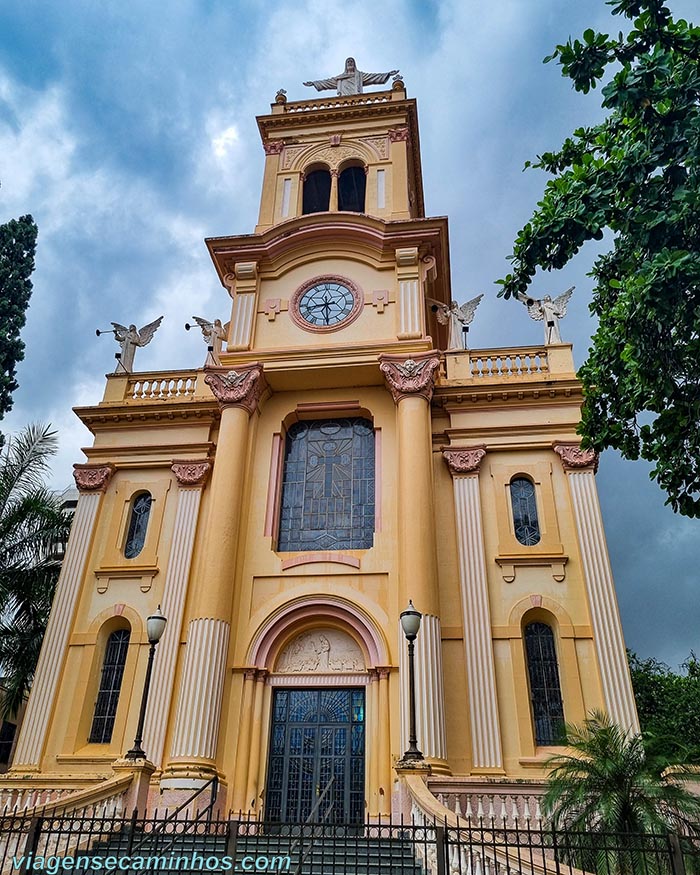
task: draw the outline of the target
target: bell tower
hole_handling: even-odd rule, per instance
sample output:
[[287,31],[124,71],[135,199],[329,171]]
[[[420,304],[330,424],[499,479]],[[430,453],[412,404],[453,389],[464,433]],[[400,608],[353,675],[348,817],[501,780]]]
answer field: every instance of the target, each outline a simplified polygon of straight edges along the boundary
[[397,78],[390,91],[336,98],[322,98],[290,104],[280,91],[270,113],[257,119],[266,157],[257,234],[272,226],[304,214],[326,211],[353,211],[389,221],[424,217],[424,210],[416,102],[407,98],[403,81]]

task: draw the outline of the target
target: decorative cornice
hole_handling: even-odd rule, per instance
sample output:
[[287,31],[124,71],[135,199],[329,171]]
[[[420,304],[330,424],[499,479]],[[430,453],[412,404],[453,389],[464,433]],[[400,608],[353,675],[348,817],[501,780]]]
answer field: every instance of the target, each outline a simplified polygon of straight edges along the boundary
[[176,477],[179,486],[184,487],[203,487],[211,470],[211,462],[208,460],[173,460],[171,468]]
[[104,464],[85,463],[81,464],[74,464],[74,470],[73,474],[77,488],[82,492],[92,492],[105,490],[115,470],[114,466],[110,464]]
[[257,408],[261,396],[266,386],[262,365],[258,363],[243,367],[238,371],[234,370],[227,371],[209,371],[205,377],[205,383],[209,385],[222,410],[229,406],[240,407],[244,409],[251,415]]
[[438,354],[431,352],[406,359],[393,356],[379,355],[380,369],[384,375],[388,387],[396,404],[404,397],[418,395],[430,402],[434,389],[435,376],[439,366],[440,360]]
[[591,449],[582,449],[579,444],[571,443],[553,443],[553,450],[560,456],[563,466],[566,470],[592,468],[595,473],[597,471],[599,458],[597,453]]
[[486,454],[486,448],[485,444],[466,448],[451,448],[443,450],[443,456],[452,475],[459,474],[478,473],[480,468],[481,463]]

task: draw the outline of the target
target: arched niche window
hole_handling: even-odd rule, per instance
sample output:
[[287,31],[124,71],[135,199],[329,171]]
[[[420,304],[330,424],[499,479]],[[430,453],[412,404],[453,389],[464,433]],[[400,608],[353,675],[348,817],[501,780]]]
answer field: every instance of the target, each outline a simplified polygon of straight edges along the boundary
[[302,212],[304,214],[329,211],[331,180],[330,172],[326,169],[318,169],[310,171],[306,174],[303,185]]
[[553,629],[544,622],[529,622],[524,629],[524,634],[532,711],[536,745],[550,745],[563,743],[564,737],[564,715]]
[[369,420],[360,418],[296,422],[287,432],[283,473],[278,544],[278,551],[304,551],[365,549],[372,548],[375,516],[375,442],[373,425]]
[[136,495],[132,501],[128,529],[124,549],[124,558],[131,559],[137,557],[142,551],[145,541],[152,501],[152,495],[148,492],[141,492]]
[[109,743],[112,737],[130,637],[130,631],[126,629],[119,629],[111,633],[107,640],[104,659],[89,739],[89,743]]
[[536,545],[541,537],[538,518],[534,483],[525,477],[516,477],[511,480],[510,489],[515,536],[519,543],[528,546]]
[[340,173],[338,181],[338,207],[340,211],[365,212],[366,175],[364,166],[348,166]]

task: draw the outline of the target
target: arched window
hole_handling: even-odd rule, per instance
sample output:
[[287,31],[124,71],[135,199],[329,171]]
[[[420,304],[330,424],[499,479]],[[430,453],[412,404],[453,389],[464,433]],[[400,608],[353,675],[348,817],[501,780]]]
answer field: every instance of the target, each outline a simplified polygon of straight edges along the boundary
[[365,208],[366,176],[364,167],[349,166],[340,173],[338,181],[338,207],[340,211],[364,212]]
[[543,622],[531,622],[524,628],[524,634],[535,737],[535,744],[540,745],[549,745],[562,743],[564,738],[564,715],[553,629]]
[[278,551],[308,551],[354,549],[369,549],[373,543],[375,511],[375,482],[374,431],[372,423],[366,419],[346,419],[296,422],[287,433],[283,475]]
[[307,214],[319,212],[324,212],[329,210],[331,184],[331,179],[330,172],[326,169],[320,169],[309,172],[305,177],[303,187],[302,213]]
[[111,741],[130,637],[130,631],[126,629],[121,629],[111,633],[108,637],[100,682],[89,739],[89,743],[107,743]]
[[130,519],[124,549],[124,556],[129,559],[137,557],[141,552],[144,545],[152,501],[150,492],[143,492],[136,495],[132,503]]
[[513,515],[515,537],[522,545],[531,546],[536,545],[540,540],[540,534],[534,484],[528,479],[523,477],[513,478],[510,484],[510,491]]

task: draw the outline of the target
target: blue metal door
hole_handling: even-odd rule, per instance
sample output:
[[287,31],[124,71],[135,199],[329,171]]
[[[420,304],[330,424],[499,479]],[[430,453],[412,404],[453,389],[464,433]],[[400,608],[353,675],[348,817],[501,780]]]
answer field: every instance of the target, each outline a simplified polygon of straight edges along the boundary
[[274,689],[265,802],[265,820],[284,822],[304,822],[311,814],[312,820],[338,823],[362,823],[364,816],[365,726],[365,689],[340,688],[322,689]]

